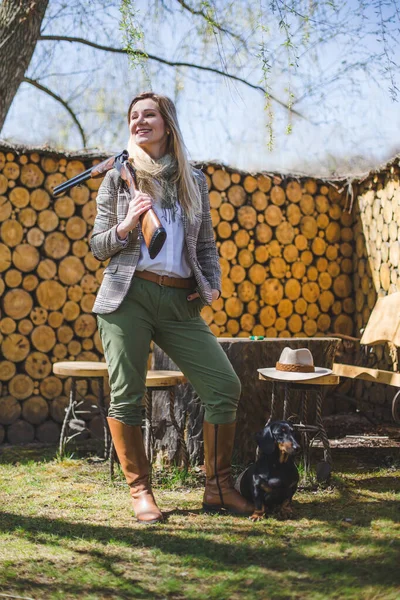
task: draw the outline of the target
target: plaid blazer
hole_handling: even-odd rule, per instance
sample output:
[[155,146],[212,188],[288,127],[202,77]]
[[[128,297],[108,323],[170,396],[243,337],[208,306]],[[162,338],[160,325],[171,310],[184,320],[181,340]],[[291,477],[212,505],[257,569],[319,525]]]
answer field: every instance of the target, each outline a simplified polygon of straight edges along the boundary
[[[110,262],[103,272],[104,277],[93,308],[93,312],[99,314],[111,313],[119,307],[129,289],[140,255],[140,242],[142,235],[140,223],[129,235],[128,243],[125,245],[118,239],[116,231],[118,224],[123,221],[127,213],[130,196],[116,169],[111,169],[106,175],[99,189],[97,200],[97,213],[94,224],[90,245],[93,254],[98,260],[103,261],[111,257]],[[212,304],[212,289],[221,289],[221,274],[218,254],[215,242],[211,218],[207,184],[205,176],[200,170],[192,169],[201,191],[202,209],[191,222],[183,215],[184,231],[189,260],[197,285],[196,290],[205,304]]]

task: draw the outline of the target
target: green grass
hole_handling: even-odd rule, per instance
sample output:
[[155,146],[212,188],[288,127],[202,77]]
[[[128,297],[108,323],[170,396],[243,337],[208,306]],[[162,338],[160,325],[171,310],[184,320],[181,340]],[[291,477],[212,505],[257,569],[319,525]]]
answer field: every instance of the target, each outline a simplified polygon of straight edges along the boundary
[[333,450],[336,461],[332,484],[328,487],[300,490],[295,497],[296,520],[281,521],[271,517],[254,524],[245,518],[203,514],[201,509],[202,475],[195,470],[183,473],[176,469],[155,473],[154,479],[157,499],[167,518],[165,523],[146,527],[136,523],[131,514],[128,493],[120,476],[113,484],[109,480],[107,465],[79,457],[79,452],[63,460],[57,459],[54,449],[31,449],[4,448],[0,456],[0,598],[17,596],[36,600],[103,599],[209,599],[394,600],[400,598],[400,472],[397,453],[393,467],[384,467],[381,455],[364,448],[362,452]]

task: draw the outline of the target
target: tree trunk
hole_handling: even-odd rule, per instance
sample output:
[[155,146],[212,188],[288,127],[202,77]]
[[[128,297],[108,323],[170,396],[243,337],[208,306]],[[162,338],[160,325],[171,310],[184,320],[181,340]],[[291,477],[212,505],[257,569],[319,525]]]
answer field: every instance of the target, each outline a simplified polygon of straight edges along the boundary
[[49,0],[4,0],[0,5],[0,127],[1,131],[10,107],[32,58],[40,31],[41,25]]

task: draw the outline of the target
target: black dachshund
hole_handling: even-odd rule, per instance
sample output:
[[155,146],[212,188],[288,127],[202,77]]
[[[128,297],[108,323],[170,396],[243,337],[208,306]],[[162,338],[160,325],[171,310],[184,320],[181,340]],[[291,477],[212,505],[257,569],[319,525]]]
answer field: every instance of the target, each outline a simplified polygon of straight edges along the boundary
[[259,456],[255,463],[249,466],[239,477],[236,483],[237,490],[247,499],[254,503],[255,510],[250,519],[254,521],[262,519],[267,510],[280,507],[280,518],[287,518],[293,515],[291,503],[293,496],[297,489],[299,478],[298,471],[294,463],[292,456],[300,447],[293,436],[293,430],[290,424],[284,421],[274,421],[266,425],[262,431],[255,436],[260,450]]

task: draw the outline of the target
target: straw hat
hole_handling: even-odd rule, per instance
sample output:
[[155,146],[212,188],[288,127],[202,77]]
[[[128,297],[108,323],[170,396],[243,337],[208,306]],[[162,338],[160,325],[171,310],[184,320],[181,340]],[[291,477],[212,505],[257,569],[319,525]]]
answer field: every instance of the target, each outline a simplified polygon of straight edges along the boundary
[[332,373],[331,369],[314,366],[313,356],[308,348],[292,349],[285,346],[275,367],[258,369],[259,373],[267,377],[282,381],[303,381],[318,378]]

